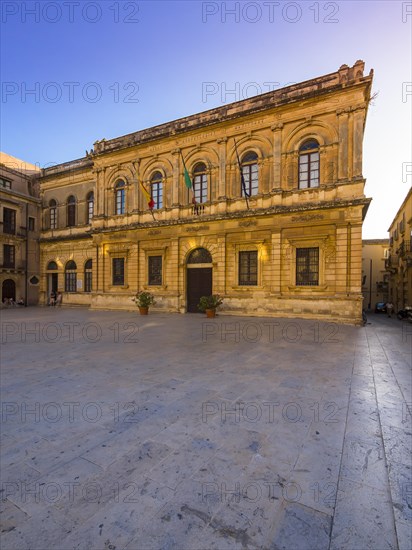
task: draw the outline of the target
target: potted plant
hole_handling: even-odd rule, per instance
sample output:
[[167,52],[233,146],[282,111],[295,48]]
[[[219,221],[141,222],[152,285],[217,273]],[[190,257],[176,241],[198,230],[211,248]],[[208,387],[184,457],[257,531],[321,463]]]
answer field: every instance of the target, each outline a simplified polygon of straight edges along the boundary
[[215,317],[217,307],[223,303],[223,300],[220,295],[216,294],[208,296],[203,296],[201,297],[198,305],[198,309],[203,312],[206,312],[207,318],[211,318]]
[[156,303],[154,297],[154,295],[149,292],[145,291],[138,291],[132,299],[138,307],[141,315],[148,315],[149,306]]

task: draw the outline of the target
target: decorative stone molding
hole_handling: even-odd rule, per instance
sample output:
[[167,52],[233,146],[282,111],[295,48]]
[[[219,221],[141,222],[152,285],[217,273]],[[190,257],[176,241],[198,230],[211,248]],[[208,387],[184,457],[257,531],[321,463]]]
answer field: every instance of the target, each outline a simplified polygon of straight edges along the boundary
[[307,214],[305,215],[297,216],[293,216],[291,219],[292,222],[305,222],[315,220],[320,220],[324,219],[324,215],[320,214]]
[[192,232],[205,231],[209,230],[209,226],[198,226],[194,227],[190,227],[186,228],[186,232]]
[[243,221],[240,221],[238,225],[240,226],[238,227],[246,227],[255,226],[257,225],[257,221],[255,220],[247,220]]

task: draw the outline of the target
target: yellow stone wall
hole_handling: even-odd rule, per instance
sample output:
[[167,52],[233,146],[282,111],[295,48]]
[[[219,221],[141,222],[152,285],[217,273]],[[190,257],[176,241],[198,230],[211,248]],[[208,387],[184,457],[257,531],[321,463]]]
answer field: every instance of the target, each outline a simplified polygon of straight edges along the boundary
[[[87,157],[45,170],[40,180],[43,209],[43,229],[41,242],[42,300],[47,301],[49,260],[59,264],[59,288],[64,291],[64,265],[71,258],[77,263],[78,292],[64,294],[65,304],[87,304],[94,308],[135,308],[131,298],[138,289],[149,289],[157,296],[155,309],[185,312],[187,307],[186,284],[188,254],[197,247],[206,248],[212,256],[213,292],[224,295],[221,313],[320,318],[356,323],[361,320],[362,222],[370,200],[365,198],[362,168],[362,141],[373,74],[363,77],[363,62],[358,62],[351,68],[343,66],[337,72],[290,87],[108,141],[98,141]],[[298,189],[298,161],[300,145],[309,138],[318,140],[320,157],[320,186],[308,189]],[[295,285],[296,247],[319,247],[319,284],[312,287]],[[185,188],[182,155],[190,175],[197,161],[207,164],[208,200],[195,211],[191,201],[191,193]],[[259,191],[247,201],[242,196],[235,138],[239,156],[251,151],[258,155]],[[238,286],[238,253],[247,250],[258,250],[258,285]],[[140,186],[141,181],[148,189],[151,175],[159,170],[163,177],[164,207],[151,213]],[[152,253],[163,257],[163,278],[161,286],[148,287],[148,257]],[[112,285],[111,260],[123,256],[126,264],[124,286]],[[115,186],[120,178],[126,183],[126,213],[115,216]],[[93,259],[93,289],[91,293],[82,292],[84,262]],[[77,202],[76,227],[66,228],[68,195],[75,195]],[[48,204],[52,198],[59,204],[58,229],[50,229]],[[86,195],[94,190],[94,216],[91,224],[86,223]]]

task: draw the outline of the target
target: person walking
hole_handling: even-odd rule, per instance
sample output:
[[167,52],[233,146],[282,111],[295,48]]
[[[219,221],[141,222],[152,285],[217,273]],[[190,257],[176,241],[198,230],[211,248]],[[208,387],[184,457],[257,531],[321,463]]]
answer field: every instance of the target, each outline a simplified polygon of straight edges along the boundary
[[392,314],[394,306],[393,306],[392,302],[389,301],[386,305],[387,316],[390,318],[392,317]]

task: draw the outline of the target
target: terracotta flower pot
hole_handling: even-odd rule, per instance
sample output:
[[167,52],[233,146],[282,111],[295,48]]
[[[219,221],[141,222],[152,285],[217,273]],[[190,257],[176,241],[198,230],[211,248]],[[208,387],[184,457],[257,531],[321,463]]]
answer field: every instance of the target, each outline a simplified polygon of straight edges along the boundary
[[149,308],[147,307],[145,307],[139,306],[139,309],[140,315],[148,315]]
[[206,314],[207,318],[214,318],[216,315],[216,310],[214,309],[206,309]]

